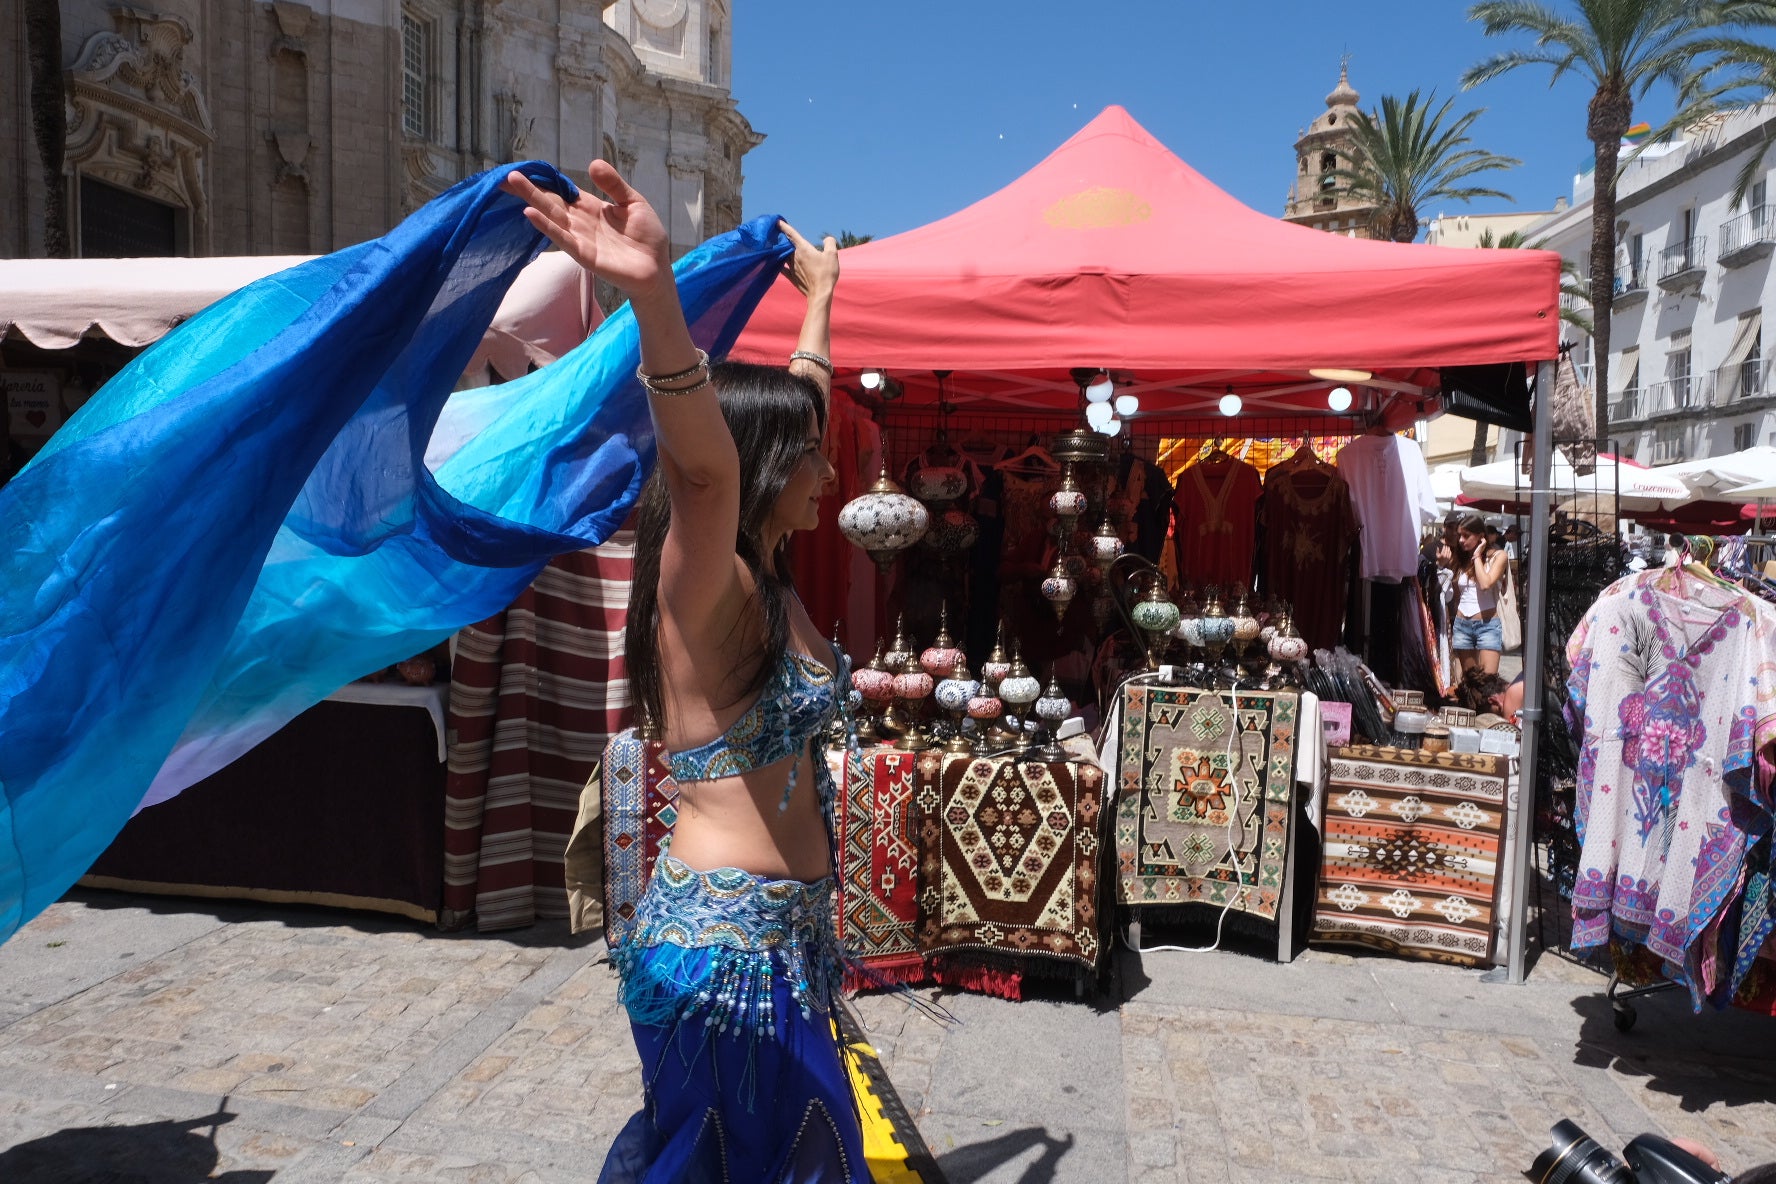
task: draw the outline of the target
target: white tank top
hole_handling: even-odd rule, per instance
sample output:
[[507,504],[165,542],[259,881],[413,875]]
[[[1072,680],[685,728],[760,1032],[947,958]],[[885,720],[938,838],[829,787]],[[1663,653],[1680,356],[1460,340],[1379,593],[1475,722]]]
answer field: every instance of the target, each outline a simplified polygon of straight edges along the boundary
[[1457,583],[1460,591],[1457,609],[1459,615],[1466,617],[1477,616],[1483,612],[1495,609],[1497,601],[1496,584],[1491,588],[1480,588],[1470,572],[1457,573]]

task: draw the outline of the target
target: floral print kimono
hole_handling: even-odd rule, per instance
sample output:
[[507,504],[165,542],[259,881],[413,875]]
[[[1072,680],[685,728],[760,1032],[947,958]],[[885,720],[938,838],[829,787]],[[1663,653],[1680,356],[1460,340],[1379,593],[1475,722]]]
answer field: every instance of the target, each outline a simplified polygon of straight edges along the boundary
[[1770,802],[1756,766],[1776,738],[1776,611],[1736,588],[1677,567],[1634,573],[1604,590],[1568,643],[1570,723],[1581,739],[1575,808],[1582,849],[1573,903],[1573,949],[1602,946],[1614,938],[1643,946],[1667,962],[1669,974],[1689,985],[1694,1004],[1730,997],[1768,936],[1768,918],[1740,917],[1736,905],[1745,886],[1748,849],[1770,833]]

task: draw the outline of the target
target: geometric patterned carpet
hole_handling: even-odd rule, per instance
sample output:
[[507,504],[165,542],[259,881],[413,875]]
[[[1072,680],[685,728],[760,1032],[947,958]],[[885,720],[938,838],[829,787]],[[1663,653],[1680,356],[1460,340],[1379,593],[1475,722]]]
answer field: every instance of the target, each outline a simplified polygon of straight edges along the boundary
[[1232,909],[1268,921],[1276,921],[1284,884],[1293,798],[1293,760],[1298,698],[1291,692],[1213,691],[1179,687],[1128,685],[1123,690],[1115,833],[1119,869],[1117,902],[1136,906],[1201,904]]
[[912,814],[915,783],[914,752],[874,747],[845,755],[837,814],[840,873],[838,889],[838,927],[847,951],[873,973],[894,981],[919,982],[926,973],[915,934],[917,854]]
[[918,947],[928,955],[1008,955],[1027,967],[1053,960],[1095,970],[1102,948],[1101,871],[1104,854],[1104,776],[1094,764],[1067,761],[1018,760],[926,751],[918,754],[916,811],[920,865],[918,911]]
[[1354,746],[1332,749],[1321,874],[1311,939],[1323,944],[1353,944],[1382,949],[1399,956],[1462,965],[1485,965],[1492,953],[1505,817],[1506,757],[1491,754],[1431,753],[1406,749]]

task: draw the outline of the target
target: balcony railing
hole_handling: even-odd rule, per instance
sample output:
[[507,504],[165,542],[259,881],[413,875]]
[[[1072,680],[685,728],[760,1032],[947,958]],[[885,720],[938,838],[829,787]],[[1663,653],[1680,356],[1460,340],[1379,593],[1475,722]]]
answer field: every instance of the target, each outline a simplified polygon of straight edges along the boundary
[[1721,228],[1719,260],[1724,266],[1739,266],[1770,254],[1776,247],[1776,211],[1768,206],[1758,206],[1725,222]]
[[1629,388],[1612,397],[1609,403],[1609,419],[1612,424],[1636,421],[1642,417],[1643,393],[1639,388]]
[[1752,358],[1736,366],[1723,366],[1714,371],[1715,407],[1726,407],[1739,400],[1759,397],[1771,393],[1767,390],[1762,361],[1757,358]]
[[1647,269],[1643,263],[1632,263],[1619,269],[1615,275],[1613,287],[1613,304],[1624,305],[1645,297],[1648,289]]
[[1696,236],[1660,251],[1659,260],[1659,283],[1662,288],[1679,288],[1700,283],[1702,277],[1706,255],[1706,239],[1702,236]]
[[1641,414],[1650,417],[1705,409],[1711,405],[1712,375],[1704,374],[1666,379],[1648,385],[1645,390]]

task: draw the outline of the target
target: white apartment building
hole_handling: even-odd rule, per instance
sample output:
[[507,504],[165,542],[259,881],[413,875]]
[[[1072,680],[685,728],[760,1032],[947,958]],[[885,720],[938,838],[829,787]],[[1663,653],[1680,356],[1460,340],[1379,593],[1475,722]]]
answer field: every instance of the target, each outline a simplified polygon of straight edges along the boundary
[[[1770,380],[1761,320],[1766,306],[1776,307],[1776,213],[1766,204],[1776,151],[1772,151],[1746,201],[1734,206],[1732,196],[1738,171],[1776,135],[1776,103],[1769,102],[1703,121],[1674,144],[1652,148],[1624,167],[1618,178],[1618,244],[1609,359],[1609,433],[1620,454],[1648,465],[1721,455],[1758,444],[1776,444],[1776,390]],[[1524,230],[1526,238],[1555,250],[1589,276],[1593,177],[1576,178],[1573,205]],[[1579,340],[1574,357],[1587,379],[1593,360],[1590,340]]]

